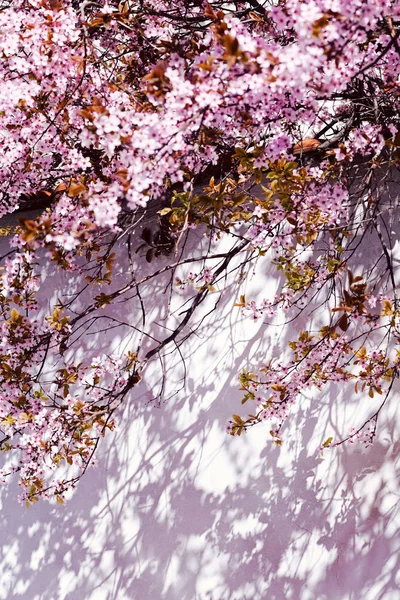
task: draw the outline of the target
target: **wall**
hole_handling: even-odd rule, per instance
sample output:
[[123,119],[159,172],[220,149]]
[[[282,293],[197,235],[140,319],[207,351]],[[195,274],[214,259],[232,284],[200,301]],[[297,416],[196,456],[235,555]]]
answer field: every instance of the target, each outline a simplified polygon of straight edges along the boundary
[[[168,386],[164,403],[152,402],[160,386],[160,363],[155,361],[120,413],[119,429],[103,441],[98,466],[87,473],[73,498],[65,507],[41,503],[28,509],[18,505],[16,485],[1,489],[0,600],[298,600],[398,600],[400,593],[399,433],[399,424],[396,418],[397,389],[383,415],[375,444],[366,450],[355,445],[319,453],[318,448],[326,436],[346,433],[349,424],[357,423],[369,409],[353,395],[333,388],[328,395],[303,397],[285,431],[283,447],[272,444],[267,427],[260,426],[238,439],[227,436],[224,430],[228,416],[241,409],[237,375],[242,367],[282,350],[294,332],[244,320],[225,296],[218,313],[212,313],[199,330],[182,348],[186,359],[187,378],[185,388],[179,391],[183,369],[178,353],[167,356]],[[163,328],[167,300],[160,289],[147,288],[147,295],[153,298],[153,331],[158,332]],[[56,288],[72,289],[71,279],[53,274],[43,266],[42,279]],[[275,283],[268,269],[248,284],[254,289],[271,291]],[[88,344],[97,351],[109,348],[110,339],[95,335]],[[136,320],[137,308],[132,305],[127,309]],[[112,340],[116,346],[125,344],[123,338]]]

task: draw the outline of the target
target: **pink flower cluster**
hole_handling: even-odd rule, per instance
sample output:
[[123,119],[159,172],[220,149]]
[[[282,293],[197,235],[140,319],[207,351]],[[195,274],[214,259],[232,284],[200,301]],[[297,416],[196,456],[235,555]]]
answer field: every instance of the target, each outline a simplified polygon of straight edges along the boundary
[[[274,314],[275,304],[296,309],[310,300],[307,289],[319,290],[344,268],[338,255],[342,252],[353,202],[343,175],[345,167],[362,158],[375,161],[395,142],[398,128],[399,66],[397,23],[400,13],[397,0],[290,0],[272,5],[265,19],[253,12],[254,3],[242,2],[244,10],[233,14],[231,4],[152,0],[141,2],[54,0],[12,0],[0,9],[0,216],[47,199],[48,209],[35,219],[24,221],[15,233],[0,279],[0,300],[2,348],[0,359],[0,428],[3,433],[2,448],[13,457],[2,474],[18,472],[26,500],[53,493],[60,497],[77,479],[54,479],[53,471],[61,465],[84,470],[90,461],[99,435],[113,426],[111,416],[128,389],[141,377],[131,375],[133,359],[87,356],[85,365],[66,357],[70,349],[79,351],[81,319],[112,303],[123,292],[99,293],[80,315],[71,308],[72,299],[59,299],[49,314],[39,316],[37,299],[49,283],[41,284],[38,260],[47,257],[57,266],[82,278],[82,289],[111,285],[113,261],[101,236],[109,231],[116,237],[134,229],[141,209],[184,191],[187,200],[171,205],[171,226],[180,235],[195,223],[207,223],[211,239],[232,231],[247,241],[250,251],[261,256],[271,250],[286,282],[277,300],[243,301],[242,311],[256,320]],[[328,381],[347,381],[356,375],[345,367],[350,344],[344,332],[349,322],[376,318],[353,307],[343,316],[340,336],[294,341],[295,358],[290,365],[267,369],[265,380],[248,382],[251,393],[264,399],[259,404],[260,418],[284,419],[298,395],[312,385],[320,389]],[[379,389],[384,366],[378,350],[359,360],[358,375],[371,388]],[[233,193],[206,197],[207,209],[192,207],[201,184],[213,169]],[[204,263],[200,271],[174,281],[180,290],[190,285],[213,292],[217,272]],[[313,147],[322,148],[319,165],[305,150],[302,139],[318,134]],[[304,258],[304,253],[320,249],[323,243],[329,248],[324,259]],[[252,194],[252,177],[261,183],[262,193]],[[395,326],[399,316],[385,309]],[[246,200],[234,195],[245,190]],[[375,300],[369,294],[369,309]]]

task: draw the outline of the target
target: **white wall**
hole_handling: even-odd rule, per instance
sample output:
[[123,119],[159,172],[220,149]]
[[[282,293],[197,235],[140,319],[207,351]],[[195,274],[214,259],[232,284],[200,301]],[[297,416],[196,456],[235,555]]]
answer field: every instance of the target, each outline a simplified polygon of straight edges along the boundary
[[[227,299],[217,317],[214,312],[198,333],[183,346],[188,374],[185,388],[160,406],[148,401],[157,394],[161,366],[155,361],[121,412],[119,430],[105,439],[100,451],[100,465],[86,474],[72,500],[64,507],[41,503],[27,510],[16,502],[16,485],[1,489],[0,560],[0,600],[221,600],[399,600],[400,587],[399,438],[399,423],[396,419],[397,389],[383,415],[375,444],[367,450],[352,445],[319,454],[318,447],[328,435],[346,433],[349,424],[369,413],[364,398],[361,404],[349,393],[333,388],[329,396],[303,398],[285,430],[284,444],[280,449],[271,442],[266,423],[238,439],[226,435],[224,428],[230,415],[241,410],[237,379],[239,370],[279,351],[294,334],[243,320]],[[182,367],[176,353],[168,358],[169,392],[178,390]],[[154,297],[154,330],[159,332],[166,299],[149,287],[146,292]],[[251,285],[271,292],[273,283],[269,274],[261,272]],[[52,279],[44,268],[43,277],[51,285],[71,287],[70,278]],[[96,351],[108,341],[97,337]],[[131,305],[132,319],[137,318],[136,307]]]

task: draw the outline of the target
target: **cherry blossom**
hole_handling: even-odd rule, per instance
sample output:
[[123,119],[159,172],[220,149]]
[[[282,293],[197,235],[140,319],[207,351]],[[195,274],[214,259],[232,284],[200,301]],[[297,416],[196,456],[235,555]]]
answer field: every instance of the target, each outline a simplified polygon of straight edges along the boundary
[[[267,326],[271,320],[293,323],[294,335],[288,346],[289,355],[274,364],[272,358],[239,376],[245,402],[255,401],[256,411],[247,417],[234,416],[227,429],[233,436],[267,420],[273,442],[283,444],[284,425],[306,390],[341,384],[382,402],[346,437],[321,447],[359,440],[366,446],[375,436],[379,412],[391,393],[398,372],[399,310],[390,243],[395,203],[390,181],[399,164],[399,3],[394,0],[286,0],[278,2],[184,2],[142,1],[17,0],[0,4],[0,147],[0,217],[24,208],[37,209],[36,217],[22,219],[10,238],[10,251],[2,259],[0,294],[2,352],[0,359],[0,424],[5,462],[0,479],[18,474],[23,502],[55,497],[60,504],[94,459],[101,436],[114,429],[119,407],[145,374],[146,364],[187,331],[189,321],[208,294],[225,294],[225,277],[237,272],[232,309]],[[135,297],[143,321],[136,346],[117,356],[89,355],[81,347],[80,327],[107,318],[106,328],[122,326],[107,309]],[[139,286],[169,273],[171,295],[193,296],[176,330],[157,342],[145,331],[146,315]],[[267,260],[275,267],[280,290],[272,297],[247,298],[240,285]],[[75,295],[59,297],[40,276],[42,263],[82,282]],[[356,249],[371,235],[382,250],[374,264],[354,265]],[[209,250],[203,255],[185,255],[186,241],[191,232],[207,237]],[[121,246],[128,250],[129,271],[120,273]],[[157,230],[153,231],[144,224],[156,212]],[[312,311],[324,306],[324,317],[316,324]],[[142,343],[146,336],[156,344],[149,349]],[[43,315],[43,294],[51,308]],[[154,270],[149,275],[139,259]]]

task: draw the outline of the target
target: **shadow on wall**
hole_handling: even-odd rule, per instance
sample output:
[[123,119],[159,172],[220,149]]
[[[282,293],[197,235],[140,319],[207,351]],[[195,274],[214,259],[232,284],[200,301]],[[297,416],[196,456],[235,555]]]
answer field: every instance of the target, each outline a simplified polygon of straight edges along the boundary
[[[3,491],[0,568],[2,579],[0,597],[6,599],[72,600],[76,598],[117,600],[148,599],[172,600],[213,599],[321,599],[398,598],[399,579],[398,490],[395,473],[399,442],[391,446],[381,440],[365,454],[344,449],[324,459],[302,447],[316,425],[315,411],[310,408],[301,416],[308,424],[286,452],[259,440],[223,439],[216,430],[214,419],[226,409],[234,390],[227,384],[221,389],[219,401],[201,412],[194,422],[185,427],[177,428],[176,413],[181,407],[146,408],[142,397],[134,398],[126,408],[122,426],[101,458],[99,467],[89,472],[67,507],[50,507],[44,503],[27,510],[15,505],[15,490]],[[213,391],[204,389],[204,396]]]
[[[242,320],[225,295],[219,308],[185,345],[186,368],[176,352],[150,364],[144,381],[126,402],[119,418],[119,429],[104,440],[98,466],[87,472],[72,500],[64,507],[40,503],[27,510],[16,503],[16,484],[2,490],[0,581],[0,600],[262,600],[378,600],[398,600],[400,583],[399,486],[397,478],[400,445],[394,403],[389,404],[377,441],[370,449],[348,446],[320,454],[317,447],[335,428],[344,432],[359,407],[332,389],[324,396],[302,397],[298,409],[285,430],[285,443],[280,449],[271,442],[267,427],[261,426],[237,439],[226,435],[223,428],[228,417],[241,406],[236,377],[240,369],[265,356],[266,350],[278,355],[294,334]],[[155,331],[161,330],[167,301],[161,287],[146,289],[154,298],[151,317]],[[110,347],[110,338],[98,332],[87,336],[88,346],[97,353]],[[167,400],[159,405],[151,401],[158,393],[161,380],[161,367],[168,372]],[[115,347],[131,342],[122,336],[112,341]],[[270,274],[265,272],[263,286],[272,286]],[[186,387],[179,391],[185,368]],[[134,302],[128,309],[135,314]],[[71,280],[60,283],[71,286]]]

